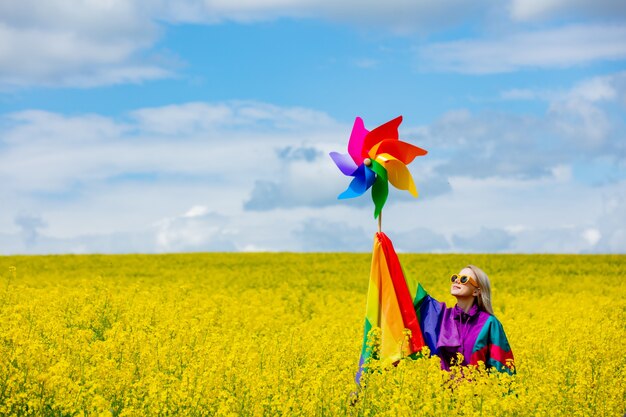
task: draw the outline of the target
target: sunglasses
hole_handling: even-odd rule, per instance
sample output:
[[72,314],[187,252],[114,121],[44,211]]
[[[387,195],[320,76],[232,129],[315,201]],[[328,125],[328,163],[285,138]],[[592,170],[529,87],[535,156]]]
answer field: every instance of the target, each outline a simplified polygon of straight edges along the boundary
[[460,282],[461,284],[466,285],[468,282],[474,286],[474,287],[479,288],[477,283],[476,282],[473,277],[465,275],[453,274],[451,277],[451,282],[454,283]]

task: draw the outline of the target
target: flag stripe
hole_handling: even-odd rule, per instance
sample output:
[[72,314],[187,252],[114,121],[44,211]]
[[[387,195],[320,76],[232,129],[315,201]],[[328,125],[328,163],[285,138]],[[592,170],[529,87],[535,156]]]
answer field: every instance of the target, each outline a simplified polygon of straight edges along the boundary
[[390,273],[395,291],[396,297],[403,323],[404,328],[411,330],[411,351],[413,352],[422,348],[425,344],[422,336],[422,332],[415,311],[411,296],[397,255],[389,238],[384,233],[379,232],[376,237],[381,241],[384,254],[388,264],[388,269]]
[[[366,316],[361,354],[356,380],[359,384],[363,372],[367,367],[367,362],[373,355],[367,345],[371,329],[380,328],[380,334],[378,359],[392,363],[404,357],[409,356],[420,350],[424,345],[422,333],[413,304],[413,300],[396,253],[390,240],[384,233],[380,232],[375,235],[366,308]],[[408,344],[405,337],[404,329],[411,330],[411,336]]]

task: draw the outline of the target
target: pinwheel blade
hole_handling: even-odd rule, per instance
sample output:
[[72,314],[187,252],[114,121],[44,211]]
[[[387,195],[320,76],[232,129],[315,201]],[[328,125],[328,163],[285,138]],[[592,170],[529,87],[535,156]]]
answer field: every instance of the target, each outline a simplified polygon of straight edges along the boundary
[[381,163],[376,160],[372,160],[370,169],[378,176],[383,178],[387,182],[388,178],[387,172]]
[[375,176],[373,172],[368,168],[361,164],[357,169],[354,174],[354,178],[351,182],[346,190],[338,196],[338,199],[345,199],[357,197],[361,195],[374,184],[375,180]]
[[330,152],[329,154],[337,166],[345,175],[352,176],[357,171],[358,167],[354,162],[352,158],[349,154],[341,154],[337,152]]
[[388,195],[388,176],[387,172],[383,166],[376,161],[372,161],[371,169],[376,173],[376,180],[373,185],[372,190],[372,199],[375,205],[374,218],[377,218],[380,214],[385,203]]
[[371,148],[368,154],[371,159],[375,159],[377,155],[385,153],[389,154],[407,165],[413,161],[415,157],[427,154],[427,151],[409,143],[398,140],[388,139],[389,140],[384,140],[378,143]]
[[386,169],[389,182],[395,187],[401,190],[408,190],[414,197],[418,196],[414,182],[410,172],[404,163],[401,161],[388,154],[382,154],[377,157],[376,161],[380,163]]
[[387,198],[388,194],[388,181],[379,176],[377,176],[374,184],[372,188],[372,199],[375,205],[374,218],[378,218],[382,210]]
[[376,144],[382,141],[387,139],[398,140],[398,128],[402,121],[402,115],[374,129],[367,134],[364,141],[361,154],[363,158],[367,157],[368,151]]
[[348,145],[348,152],[352,158],[354,162],[358,165],[362,163],[364,158],[362,155],[363,144],[366,136],[369,132],[364,126],[363,120],[359,117],[356,117],[353,127]]

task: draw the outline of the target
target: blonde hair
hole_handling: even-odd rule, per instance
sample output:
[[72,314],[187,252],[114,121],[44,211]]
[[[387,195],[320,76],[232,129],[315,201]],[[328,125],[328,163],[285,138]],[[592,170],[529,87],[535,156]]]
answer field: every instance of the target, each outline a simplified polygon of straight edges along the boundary
[[484,271],[477,267],[473,265],[468,265],[465,267],[472,270],[477,278],[477,282],[479,286],[479,292],[477,298],[479,308],[483,310],[492,315],[494,315],[493,309],[491,303],[491,293],[490,282],[488,277]]

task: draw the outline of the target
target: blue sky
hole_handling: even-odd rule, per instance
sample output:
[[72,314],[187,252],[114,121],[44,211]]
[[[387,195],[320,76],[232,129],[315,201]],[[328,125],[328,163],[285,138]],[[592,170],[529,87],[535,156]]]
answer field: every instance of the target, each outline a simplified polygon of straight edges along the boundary
[[626,252],[626,8],[618,1],[519,0],[463,2],[459,0],[330,3],[300,0],[240,2],[164,1],[82,2],[26,0],[17,4],[0,4],[0,184],[3,200],[0,212],[0,253],[49,253],[219,251],[369,251],[376,226],[369,196],[348,202],[335,199],[350,181],[335,168],[327,152],[345,150],[354,118],[361,115],[370,129],[399,115],[404,116],[400,137],[430,151],[410,166],[421,198],[394,191],[385,207],[383,227],[402,252],[622,253]]

